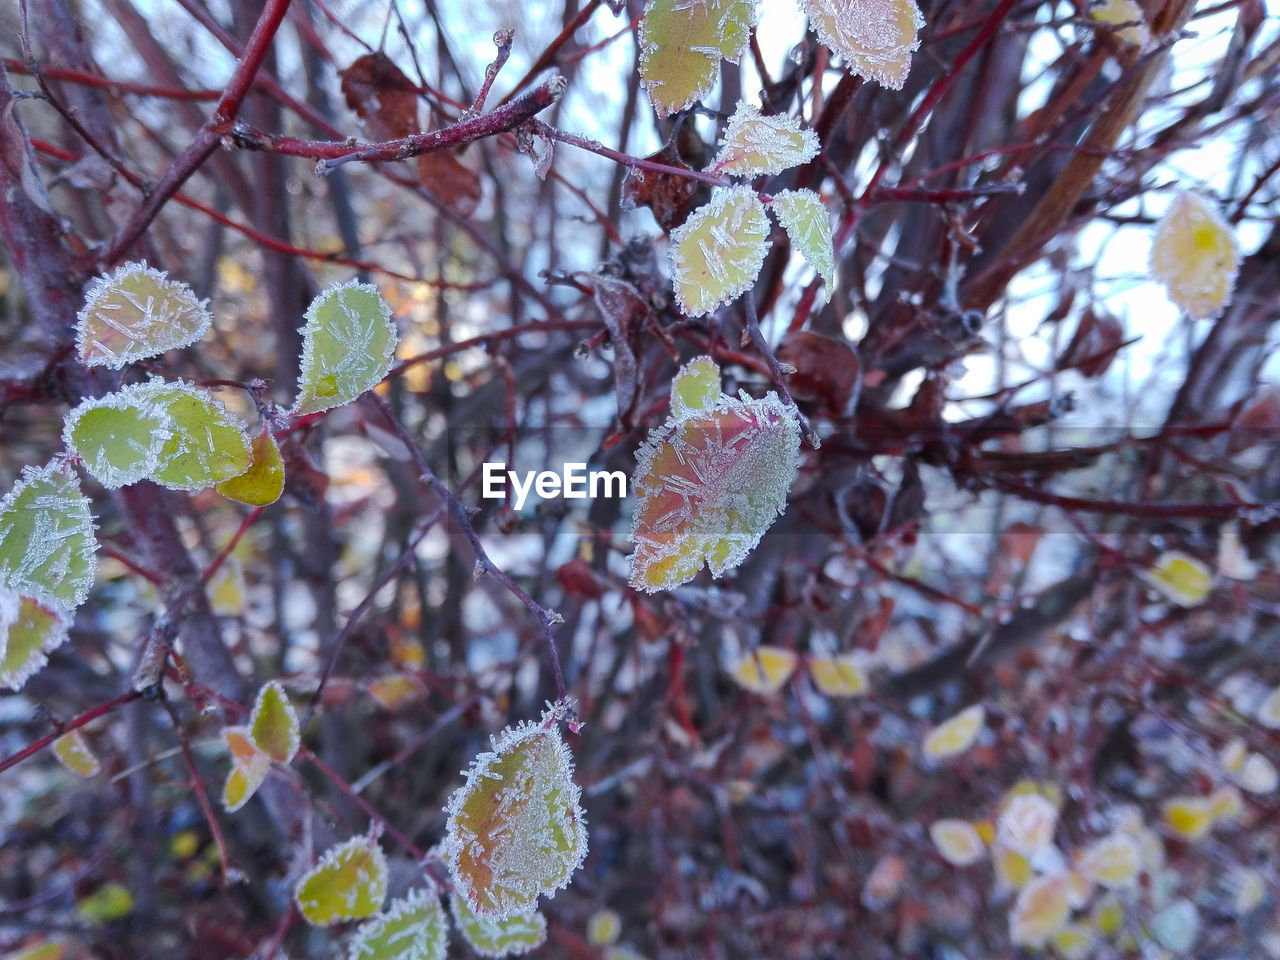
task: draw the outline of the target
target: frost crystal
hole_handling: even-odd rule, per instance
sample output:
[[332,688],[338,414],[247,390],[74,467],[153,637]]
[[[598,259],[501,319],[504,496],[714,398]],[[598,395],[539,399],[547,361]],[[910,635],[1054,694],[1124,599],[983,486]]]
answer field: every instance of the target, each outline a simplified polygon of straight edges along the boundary
[[670,236],[669,255],[672,263],[675,294],[681,311],[690,317],[712,313],[721,304],[729,302],[752,287],[770,246],[768,239],[769,225],[763,206],[755,193],[745,186],[732,188],[716,188],[710,202],[699,208]]
[[64,422],[63,439],[68,449],[81,458],[85,468],[104,488],[113,489],[149,477],[159,466],[161,452],[173,433],[173,424],[169,415],[154,397],[154,389],[145,384],[127,386],[103,397],[85,400],[68,414]]
[[69,611],[84,601],[96,575],[96,543],[89,501],[82,495],[75,474],[62,464],[54,463],[42,468],[23,467],[20,479],[0,502],[0,585]]
[[821,42],[846,59],[851,70],[861,76],[891,89],[901,89],[909,72],[912,54],[919,46],[919,31],[925,23],[915,0],[799,0]]
[[370,917],[379,911],[385,898],[387,882],[387,862],[376,840],[366,837],[356,837],[327,850],[319,862],[300,879],[295,894],[295,900],[304,918],[313,925],[329,925],[340,921]]
[[390,370],[398,340],[390,309],[374,285],[353,281],[329,287],[313,300],[305,315],[305,325],[299,330],[304,336],[297,398],[292,413],[296,415],[321,412],[350,402],[378,384]]
[[363,923],[352,940],[348,954],[348,960],[443,960],[447,950],[447,924],[443,908],[434,892],[418,889],[391,903],[385,912]]
[[1195,320],[1216,317],[1230,299],[1239,267],[1240,255],[1234,232],[1215,207],[1202,197],[1192,192],[1182,192],[1174,199],[1165,215],[1156,225],[1150,259],[1151,274],[1164,285],[1170,299]]
[[485,957],[503,957],[524,955],[542,945],[546,938],[546,921],[542,914],[536,911],[521,913],[499,920],[475,914],[464,899],[454,894],[451,898],[451,906],[455,921],[463,937],[478,954]]
[[143,263],[127,263],[114,271],[93,280],[86,291],[85,304],[78,316],[77,336],[80,359],[88,366],[105,365],[118,369],[129,362],[190,345],[202,337],[213,321],[207,309],[208,300],[199,300],[190,287]]
[[152,480],[172,489],[188,491],[204,489],[241,474],[249,468],[252,458],[250,443],[241,423],[208,392],[183,383],[169,383],[158,380],[139,386],[137,397],[149,399],[170,417],[171,434],[161,450],[159,467],[149,476]]
[[740,101],[728,123],[719,150],[712,164],[712,173],[742,176],[780,173],[789,168],[808,161],[817,155],[819,148],[817,137],[812,131],[801,129],[798,119],[784,115],[762,116],[755,107]]

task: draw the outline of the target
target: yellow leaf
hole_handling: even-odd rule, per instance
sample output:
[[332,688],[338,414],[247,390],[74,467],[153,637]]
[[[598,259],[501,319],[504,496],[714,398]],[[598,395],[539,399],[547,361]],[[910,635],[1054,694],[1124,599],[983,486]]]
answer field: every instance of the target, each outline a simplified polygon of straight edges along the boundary
[[866,693],[869,687],[867,676],[863,664],[864,658],[852,652],[834,657],[811,657],[808,662],[809,671],[815,687],[824,696],[835,698],[853,697]]
[[1055,953],[1063,960],[1086,960],[1093,956],[1097,940],[1096,935],[1092,929],[1081,924],[1068,924],[1060,929],[1051,937],[1050,942]]
[[1195,320],[1216,317],[1230,299],[1239,265],[1240,255],[1234,232],[1215,207],[1196,193],[1185,191],[1175,197],[1166,213],[1156,226],[1152,245],[1150,263],[1152,275],[1164,285],[1170,299]]
[[408,703],[425,696],[426,686],[416,677],[409,674],[390,673],[377,678],[369,683],[368,692],[380,706],[388,710],[396,710]]
[[1114,35],[1127,43],[1138,46],[1144,45],[1151,37],[1141,9],[1134,0],[1106,0],[1101,5],[1091,10],[1092,18],[1101,23],[1113,26],[1126,25],[1114,30]]
[[704,415],[712,411],[721,395],[720,368],[710,356],[701,356],[686,363],[678,372],[672,382],[671,399],[671,416],[678,420],[697,415]]
[[1033,876],[1033,871],[1029,861],[1024,856],[1001,845],[997,842],[991,846],[992,860],[999,889],[1019,889],[1025,886]]
[[1097,902],[1092,911],[1090,919],[1093,926],[1103,937],[1111,938],[1121,930],[1124,922],[1125,914],[1123,903],[1113,894],[1108,894]]
[[16,953],[6,955],[4,960],[61,960],[64,956],[64,946],[59,943],[44,943],[21,950]]
[[376,840],[365,837],[355,837],[327,850],[318,863],[301,878],[295,892],[295,900],[303,917],[312,925],[328,925],[345,920],[366,918],[378,913],[386,896],[387,866],[384,855]]
[[96,925],[123,919],[133,912],[134,901],[130,891],[119,883],[108,882],[78,902],[76,911],[84,920]]
[[587,927],[587,941],[593,946],[601,947],[610,945],[616,942],[621,932],[621,918],[616,911],[609,909],[603,909],[595,912],[588,920]]
[[533,910],[498,919],[476,914],[463,898],[454,893],[450,899],[452,911],[459,931],[474,951],[484,957],[503,957],[524,955],[542,945],[546,939],[546,920],[540,912]]
[[347,953],[348,960],[443,960],[447,951],[447,921],[439,900],[434,892],[418,889],[391,903],[385,911],[360,925]]
[[783,114],[764,116],[754,107],[740,100],[726,127],[719,150],[712,162],[711,169],[713,173],[747,177],[763,174],[776,174],[812,159],[817,155],[819,147],[816,136],[812,131],[800,128],[799,119]]
[[942,857],[954,866],[963,867],[971,865],[982,859],[986,853],[985,845],[974,826],[967,821],[960,819],[939,819],[930,825],[929,832],[932,840]]
[[893,90],[901,89],[910,70],[912,54],[919,46],[918,32],[924,25],[924,19],[914,0],[860,0],[854,4],[847,0],[801,0],[801,6],[822,43],[846,59],[849,70]]
[[270,769],[271,759],[254,744],[247,727],[227,727],[223,729],[224,741],[232,755],[233,763],[223,790],[222,803],[227,812],[235,812],[242,808],[260,787]]
[[1166,801],[1162,811],[1164,823],[1175,836],[1188,841],[1195,841],[1206,835],[1212,826],[1215,818],[1214,806],[1209,798],[1198,796],[1178,796]]
[[752,692],[771,695],[781,689],[793,673],[797,663],[797,656],[792,650],[764,645],[731,660],[729,667],[730,674],[739,685]]
[[242,566],[238,558],[230,556],[221,564],[207,583],[206,590],[212,611],[218,616],[236,616],[243,612],[245,601],[245,586]]
[[55,740],[53,746],[54,754],[64,767],[82,777],[94,777],[100,770],[100,763],[79,729],[74,729]]
[[1159,557],[1155,565],[1142,574],[1144,580],[1171,601],[1183,607],[1194,607],[1204,602],[1213,589],[1213,577],[1208,568],[1197,559],[1178,551],[1167,551]]
[[935,728],[923,740],[923,752],[926,758],[936,761],[946,759],[963,753],[971,747],[985,724],[985,708],[980,704],[976,704],[963,710]]
[[285,476],[283,462],[276,442],[270,430],[266,427],[251,441],[251,460],[245,472],[216,484],[217,491],[227,498],[252,506],[264,506],[275,502],[283,491]]
[[113,272],[96,278],[87,288],[84,306],[78,315],[77,336],[80,358],[87,366],[107,365],[118,369],[129,362],[189,345],[202,337],[212,323],[212,316],[207,309],[208,300],[199,300],[189,286],[141,263],[126,263]]
[[1010,913],[1010,937],[1014,944],[1036,948],[1043,947],[1051,936],[1063,928],[1070,914],[1069,895],[1070,882],[1065,872],[1036,878],[1022,888]]
[[1137,881],[1142,865],[1142,853],[1136,841],[1129,835],[1117,832],[1100,839],[1088,847],[1081,855],[1078,866],[1081,872],[1093,882],[1110,889],[1119,889],[1133,886]]

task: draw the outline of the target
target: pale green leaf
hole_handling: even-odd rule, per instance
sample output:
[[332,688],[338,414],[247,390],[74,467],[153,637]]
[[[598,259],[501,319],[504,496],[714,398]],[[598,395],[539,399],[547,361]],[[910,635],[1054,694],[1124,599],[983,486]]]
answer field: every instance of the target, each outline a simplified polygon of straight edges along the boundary
[[298,393],[292,412],[296,415],[320,412],[352,401],[378,384],[391,369],[398,336],[389,308],[374,285],[352,281],[329,287],[314,299],[306,311]]
[[669,247],[676,298],[682,312],[689,316],[706,315],[752,288],[769,248],[769,224],[762,204],[754,192],[744,185],[733,188],[715,188],[711,201],[693,212],[683,225],[672,232]]
[[301,878],[295,892],[295,899],[302,916],[312,925],[328,925],[346,920],[367,918],[379,912],[385,899],[387,882],[387,863],[377,841],[366,837],[356,837],[328,849],[317,864]]
[[202,337],[213,321],[205,300],[199,300],[189,286],[141,263],[126,263],[111,273],[94,279],[86,291],[85,304],[78,316],[77,339],[81,361],[90,366],[105,365],[118,368],[129,362],[189,345]]
[[276,681],[270,681],[259,690],[250,719],[250,734],[255,746],[277,763],[290,763],[300,746],[300,734],[298,718],[281,685]]
[[721,395],[720,369],[710,356],[702,356],[690,361],[679,370],[672,382],[671,401],[671,416],[681,419],[693,414],[703,414],[712,411]]
[[172,433],[162,448],[158,467],[149,478],[171,489],[190,491],[204,489],[243,473],[249,468],[252,458],[250,442],[240,422],[226,410],[223,404],[206,391],[187,385],[153,381],[139,386],[137,396],[146,398],[169,415]]
[[443,960],[447,950],[447,923],[444,911],[436,894],[426,890],[418,889],[391,903],[386,911],[360,925],[350,946],[347,960]]
[[81,777],[90,778],[94,776],[100,771],[101,765],[79,728],[70,731],[57,738],[52,745],[54,756],[65,768]]
[[833,235],[827,210],[817,193],[806,188],[797,190],[783,190],[773,195],[770,207],[787,233],[793,245],[825,281],[825,298],[829,301],[836,282]]
[[919,32],[925,23],[915,0],[799,0],[820,41],[845,59],[850,71],[890,89],[901,89],[910,70],[912,55],[919,46]]
[[45,665],[49,652],[62,644],[67,638],[67,619],[58,605],[39,600],[0,586],[0,686],[15,690],[20,689],[28,678]]
[[500,919],[477,915],[464,899],[454,894],[451,898],[451,905],[456,925],[466,942],[481,956],[497,958],[522,955],[530,952],[543,944],[546,938],[546,921],[542,914],[534,910],[516,914]]
[[172,421],[164,409],[155,402],[147,385],[131,385],[99,398],[86,399],[68,414],[64,421],[63,440],[69,450],[81,459],[86,470],[106,488],[113,489],[148,477],[158,469],[162,450],[172,434]]
[[710,169],[715,173],[749,177],[764,174],[775,174],[813,159],[819,151],[818,137],[811,131],[801,128],[798,120],[783,114],[764,116],[754,107],[740,100],[728,123],[718,151]]
[[68,611],[82,603],[94,581],[96,570],[96,545],[89,500],[81,494],[77,477],[64,462],[54,462],[42,468],[23,467],[20,479],[0,502],[0,585],[57,605]]
[[639,29],[641,83],[647,88],[656,113],[660,118],[683,109],[706,96],[715,85],[721,58],[736,62],[749,41],[750,31],[756,20],[758,0],[648,0]]

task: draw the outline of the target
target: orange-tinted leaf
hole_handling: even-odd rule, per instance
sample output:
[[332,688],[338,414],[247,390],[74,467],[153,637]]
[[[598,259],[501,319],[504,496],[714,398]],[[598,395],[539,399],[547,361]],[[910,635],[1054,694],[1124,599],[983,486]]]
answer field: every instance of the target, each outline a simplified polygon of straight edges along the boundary
[[347,104],[360,118],[370,139],[375,140],[397,139],[419,132],[418,109],[418,88],[384,52],[377,51],[360,56],[340,73],[342,91]]
[[1069,880],[1065,872],[1036,878],[1022,888],[1010,913],[1010,937],[1014,944],[1036,948],[1043,947],[1050,937],[1064,926],[1070,914],[1069,895]]

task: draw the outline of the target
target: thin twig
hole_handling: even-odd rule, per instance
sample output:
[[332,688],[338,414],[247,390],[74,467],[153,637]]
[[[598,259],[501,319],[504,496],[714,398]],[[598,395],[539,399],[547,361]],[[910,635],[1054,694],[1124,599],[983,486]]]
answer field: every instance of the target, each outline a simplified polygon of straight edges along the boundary
[[795,413],[802,433],[815,451],[821,446],[820,440],[812,428],[807,418],[798,408],[786,384],[785,374],[771,348],[765,339],[759,326],[754,291],[748,290],[744,297],[744,303],[747,331],[756,349],[766,360],[775,384],[782,399]]

